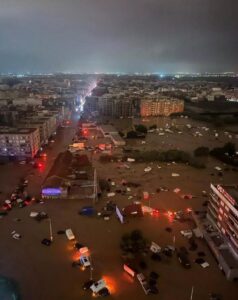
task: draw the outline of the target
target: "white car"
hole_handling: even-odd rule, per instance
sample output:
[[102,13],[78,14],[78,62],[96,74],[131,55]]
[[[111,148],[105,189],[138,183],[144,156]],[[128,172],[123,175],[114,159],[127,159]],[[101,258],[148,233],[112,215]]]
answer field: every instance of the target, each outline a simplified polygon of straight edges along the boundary
[[40,214],[37,212],[32,211],[30,214],[30,217],[34,218],[38,216]]
[[81,256],[80,259],[80,263],[81,263],[83,267],[88,268],[86,267],[90,267],[91,264],[89,258],[86,256]]
[[140,273],[136,275],[138,280],[141,285],[143,290],[144,290],[145,294],[148,295],[150,291],[149,287],[148,289],[148,284],[146,279],[144,275],[141,273]]
[[201,264],[202,269],[203,268],[206,268],[210,266],[208,262],[205,261],[205,262]]
[[69,240],[75,240],[75,237],[71,229],[66,229],[66,231],[65,232],[68,239]]
[[14,230],[11,234],[14,239],[19,240],[21,237],[21,235],[15,231]]
[[190,230],[184,230],[180,231],[180,232],[183,236],[187,238],[191,238],[193,236],[193,232]]
[[97,282],[90,286],[91,291],[92,289],[93,294],[97,294],[100,290],[107,287],[106,284],[106,282],[102,279],[98,281]]

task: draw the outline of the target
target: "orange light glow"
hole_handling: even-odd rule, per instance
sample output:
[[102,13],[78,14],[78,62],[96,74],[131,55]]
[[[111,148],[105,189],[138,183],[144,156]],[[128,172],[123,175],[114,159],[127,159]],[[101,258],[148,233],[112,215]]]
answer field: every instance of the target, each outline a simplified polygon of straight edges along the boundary
[[85,129],[84,128],[83,133],[85,136],[88,135],[88,131],[89,130]]
[[173,216],[173,212],[172,211],[168,211],[167,214],[170,218],[171,217]]
[[76,261],[80,259],[81,254],[79,252],[75,252],[74,254],[73,252],[73,258],[72,256],[74,262],[75,261]]
[[175,213],[171,211],[167,211],[165,214],[166,217],[167,215],[169,222],[173,222],[175,214]]
[[109,276],[103,276],[102,278],[105,282],[108,289],[110,293],[111,294],[115,294],[116,290],[116,283],[115,279]]
[[73,251],[74,249],[74,245],[70,243],[68,243],[67,246],[67,250],[69,251]]
[[123,272],[123,278],[126,282],[130,283],[134,283],[134,278],[127,273],[125,272]]
[[152,216],[157,217],[159,216],[159,210],[155,209],[154,209],[151,214]]

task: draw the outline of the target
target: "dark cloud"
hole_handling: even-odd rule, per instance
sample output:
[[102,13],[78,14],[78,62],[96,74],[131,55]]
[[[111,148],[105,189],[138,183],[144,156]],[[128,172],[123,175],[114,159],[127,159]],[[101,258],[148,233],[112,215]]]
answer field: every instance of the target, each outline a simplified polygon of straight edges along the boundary
[[120,71],[129,72],[133,71],[146,72],[165,72],[188,71],[192,72],[217,71],[238,71],[238,61],[237,57],[238,49],[238,19],[236,15],[238,10],[238,0],[232,0],[39,0],[0,0],[0,72],[16,71],[20,72],[29,71],[37,72],[60,71],[92,72],[97,71],[113,72]]

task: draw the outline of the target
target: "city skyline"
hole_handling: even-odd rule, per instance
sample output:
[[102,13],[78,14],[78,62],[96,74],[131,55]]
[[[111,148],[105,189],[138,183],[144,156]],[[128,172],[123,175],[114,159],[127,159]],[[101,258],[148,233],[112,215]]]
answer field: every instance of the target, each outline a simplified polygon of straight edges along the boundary
[[73,72],[78,73],[85,72],[114,73],[118,72],[127,73],[139,72],[144,73],[167,73],[186,72],[190,73],[219,72],[237,72],[238,66],[236,55],[238,48],[238,38],[236,32],[238,25],[236,14],[238,6],[237,2],[232,0],[207,1],[199,0],[191,2],[186,0],[168,1],[161,0],[111,1],[107,0],[93,1],[89,0],[75,1],[49,1],[44,0],[39,3],[33,0],[8,1],[2,0],[0,15],[0,36],[1,40],[0,51],[0,73],[27,73]]

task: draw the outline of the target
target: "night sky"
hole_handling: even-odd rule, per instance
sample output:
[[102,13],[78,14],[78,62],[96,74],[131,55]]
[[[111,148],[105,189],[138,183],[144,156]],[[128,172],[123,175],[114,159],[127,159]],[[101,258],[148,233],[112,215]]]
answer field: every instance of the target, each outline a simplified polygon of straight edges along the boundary
[[238,0],[0,0],[0,73],[7,72],[53,72],[57,71],[70,72],[157,72],[161,73],[176,72],[209,72],[238,71]]

